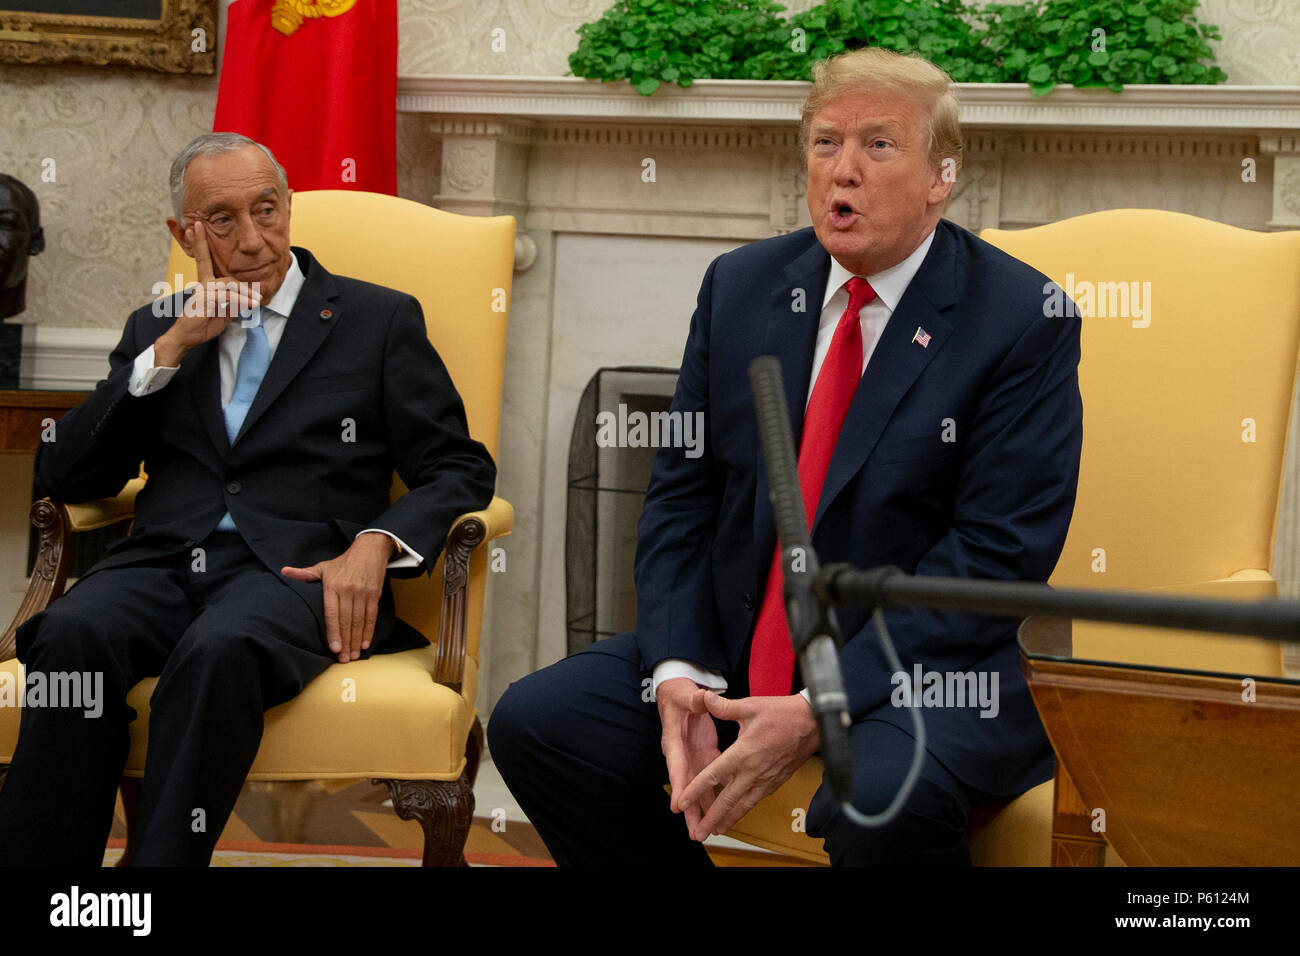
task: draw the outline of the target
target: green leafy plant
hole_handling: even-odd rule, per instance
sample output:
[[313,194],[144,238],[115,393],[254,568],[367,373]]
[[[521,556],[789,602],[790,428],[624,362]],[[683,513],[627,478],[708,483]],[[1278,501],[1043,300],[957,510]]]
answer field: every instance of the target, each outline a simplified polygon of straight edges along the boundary
[[646,96],[666,82],[686,86],[701,78],[808,80],[813,62],[847,50],[871,46],[918,53],[942,67],[958,82],[1026,82],[1039,96],[1062,84],[1107,87],[1116,91],[1135,83],[1220,83],[1227,80],[1208,41],[1220,39],[1218,28],[1198,22],[1199,0],[1032,0],[1022,3],[963,4],[962,0],[828,0],[783,21],[783,7],[767,0],[620,0],[597,21],[579,28],[580,43],[568,61],[574,74],[608,81],[625,79]]
[[577,28],[580,39],[577,50],[569,57],[570,70],[576,75],[608,81],[627,79],[641,95],[650,95],[664,82],[686,87],[698,78],[756,78],[744,68],[757,54],[778,44],[787,30],[780,15],[786,8],[768,0],[618,0],[600,19]]
[[1101,0],[1050,0],[1035,4],[988,4],[978,14],[988,26],[986,45],[1001,68],[1005,81],[1028,82],[1035,94],[1044,94],[1060,83],[1078,87],[1105,86],[1118,93],[1125,84],[1163,83],[1208,84],[1225,82],[1227,74],[1213,64],[1214,54],[1207,41],[1220,39],[1217,27],[1198,23],[1195,14],[1199,0]]
[[849,50],[872,45],[902,52],[917,52],[936,63],[941,63],[957,81],[987,82],[995,78],[996,68],[978,46],[982,37],[972,29],[971,16],[960,0],[829,0],[792,17],[788,23],[789,41],[780,48],[759,53],[754,66],[761,79],[810,79],[813,62]]

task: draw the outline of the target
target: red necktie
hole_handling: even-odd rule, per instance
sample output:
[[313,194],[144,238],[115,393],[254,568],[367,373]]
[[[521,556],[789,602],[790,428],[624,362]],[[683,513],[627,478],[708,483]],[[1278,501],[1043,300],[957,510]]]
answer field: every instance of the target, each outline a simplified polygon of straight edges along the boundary
[[[807,520],[811,528],[836,442],[861,377],[863,354],[863,345],[859,315],[861,308],[876,296],[867,280],[854,276],[846,284],[851,299],[839,321],[816,381],[805,415],[798,456],[798,471]],[[794,671],[794,652],[789,638],[782,591],[781,543],[774,550],[761,608],[752,641],[749,672],[750,694],[754,696],[783,696],[791,693]]]

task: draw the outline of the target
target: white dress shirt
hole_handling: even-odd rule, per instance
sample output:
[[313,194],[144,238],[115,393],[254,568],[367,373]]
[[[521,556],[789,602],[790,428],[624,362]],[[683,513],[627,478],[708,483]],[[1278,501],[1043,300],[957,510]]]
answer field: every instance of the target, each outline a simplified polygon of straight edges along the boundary
[[[273,297],[259,309],[269,347],[269,361],[273,359],[285,327],[305,280],[295,255],[291,252],[291,263],[279,288]],[[242,321],[231,321],[218,336],[221,404],[223,411],[235,394],[238,361],[247,333]],[[154,348],[151,343],[135,360],[129,383],[129,393],[138,397],[158,392],[171,381],[179,367],[154,367]],[[394,534],[383,529],[371,528],[359,533],[382,533],[391,538],[399,547],[399,552],[388,563],[389,568],[416,567],[423,561],[422,557]]]
[[[866,278],[877,295],[859,311],[863,345],[863,372],[889,319],[928,252],[934,237],[933,229],[911,254],[899,263]],[[806,409],[822,365],[829,350],[836,327],[849,302],[849,295],[846,284],[853,274],[832,257],[823,301],[814,353],[809,389],[805,402]],[[722,693],[727,689],[727,682],[719,672],[704,668],[693,662],[681,659],[666,659],[653,668],[652,683],[655,691],[664,680],[680,677],[687,677],[703,688]],[[808,700],[810,694],[806,688],[800,692]]]

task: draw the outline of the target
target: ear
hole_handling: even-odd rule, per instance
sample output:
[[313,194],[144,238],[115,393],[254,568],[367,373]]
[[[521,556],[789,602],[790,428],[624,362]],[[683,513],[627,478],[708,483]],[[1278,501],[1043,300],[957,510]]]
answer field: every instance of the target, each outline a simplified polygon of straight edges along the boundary
[[951,157],[942,158],[934,168],[933,175],[930,185],[928,201],[930,205],[942,205],[946,203],[955,184],[958,172],[957,160]]
[[182,228],[179,223],[175,218],[169,217],[166,221],[169,230],[173,236],[188,256],[193,260],[194,254],[192,244],[187,236],[187,230]]

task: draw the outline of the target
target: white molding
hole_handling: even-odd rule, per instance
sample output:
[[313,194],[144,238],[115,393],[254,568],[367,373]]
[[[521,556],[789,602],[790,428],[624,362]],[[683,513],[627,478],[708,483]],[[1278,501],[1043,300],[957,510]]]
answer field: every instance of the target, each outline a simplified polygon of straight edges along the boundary
[[20,377],[23,387],[52,390],[91,390],[109,371],[108,357],[121,338],[121,330],[96,327],[66,327],[39,325],[24,325]]
[[[540,120],[593,120],[640,123],[794,124],[809,83],[790,81],[702,80],[685,89],[667,85],[648,98],[639,95],[625,82],[605,83],[574,77],[436,75],[398,77],[398,111],[414,113],[506,117]],[[1300,86],[1134,85],[1117,94],[1103,89],[1059,88],[1042,97],[1034,97],[1026,84],[957,84],[963,125],[974,128],[1166,129],[1237,130],[1300,130]]]
[[721,122],[732,121],[786,123],[798,119],[798,108],[809,84],[800,82],[713,80],[696,82],[691,88],[665,87],[651,97],[640,97],[627,82],[604,84],[575,77],[495,76],[434,75],[398,77],[398,112],[489,115],[549,119],[655,120]]

